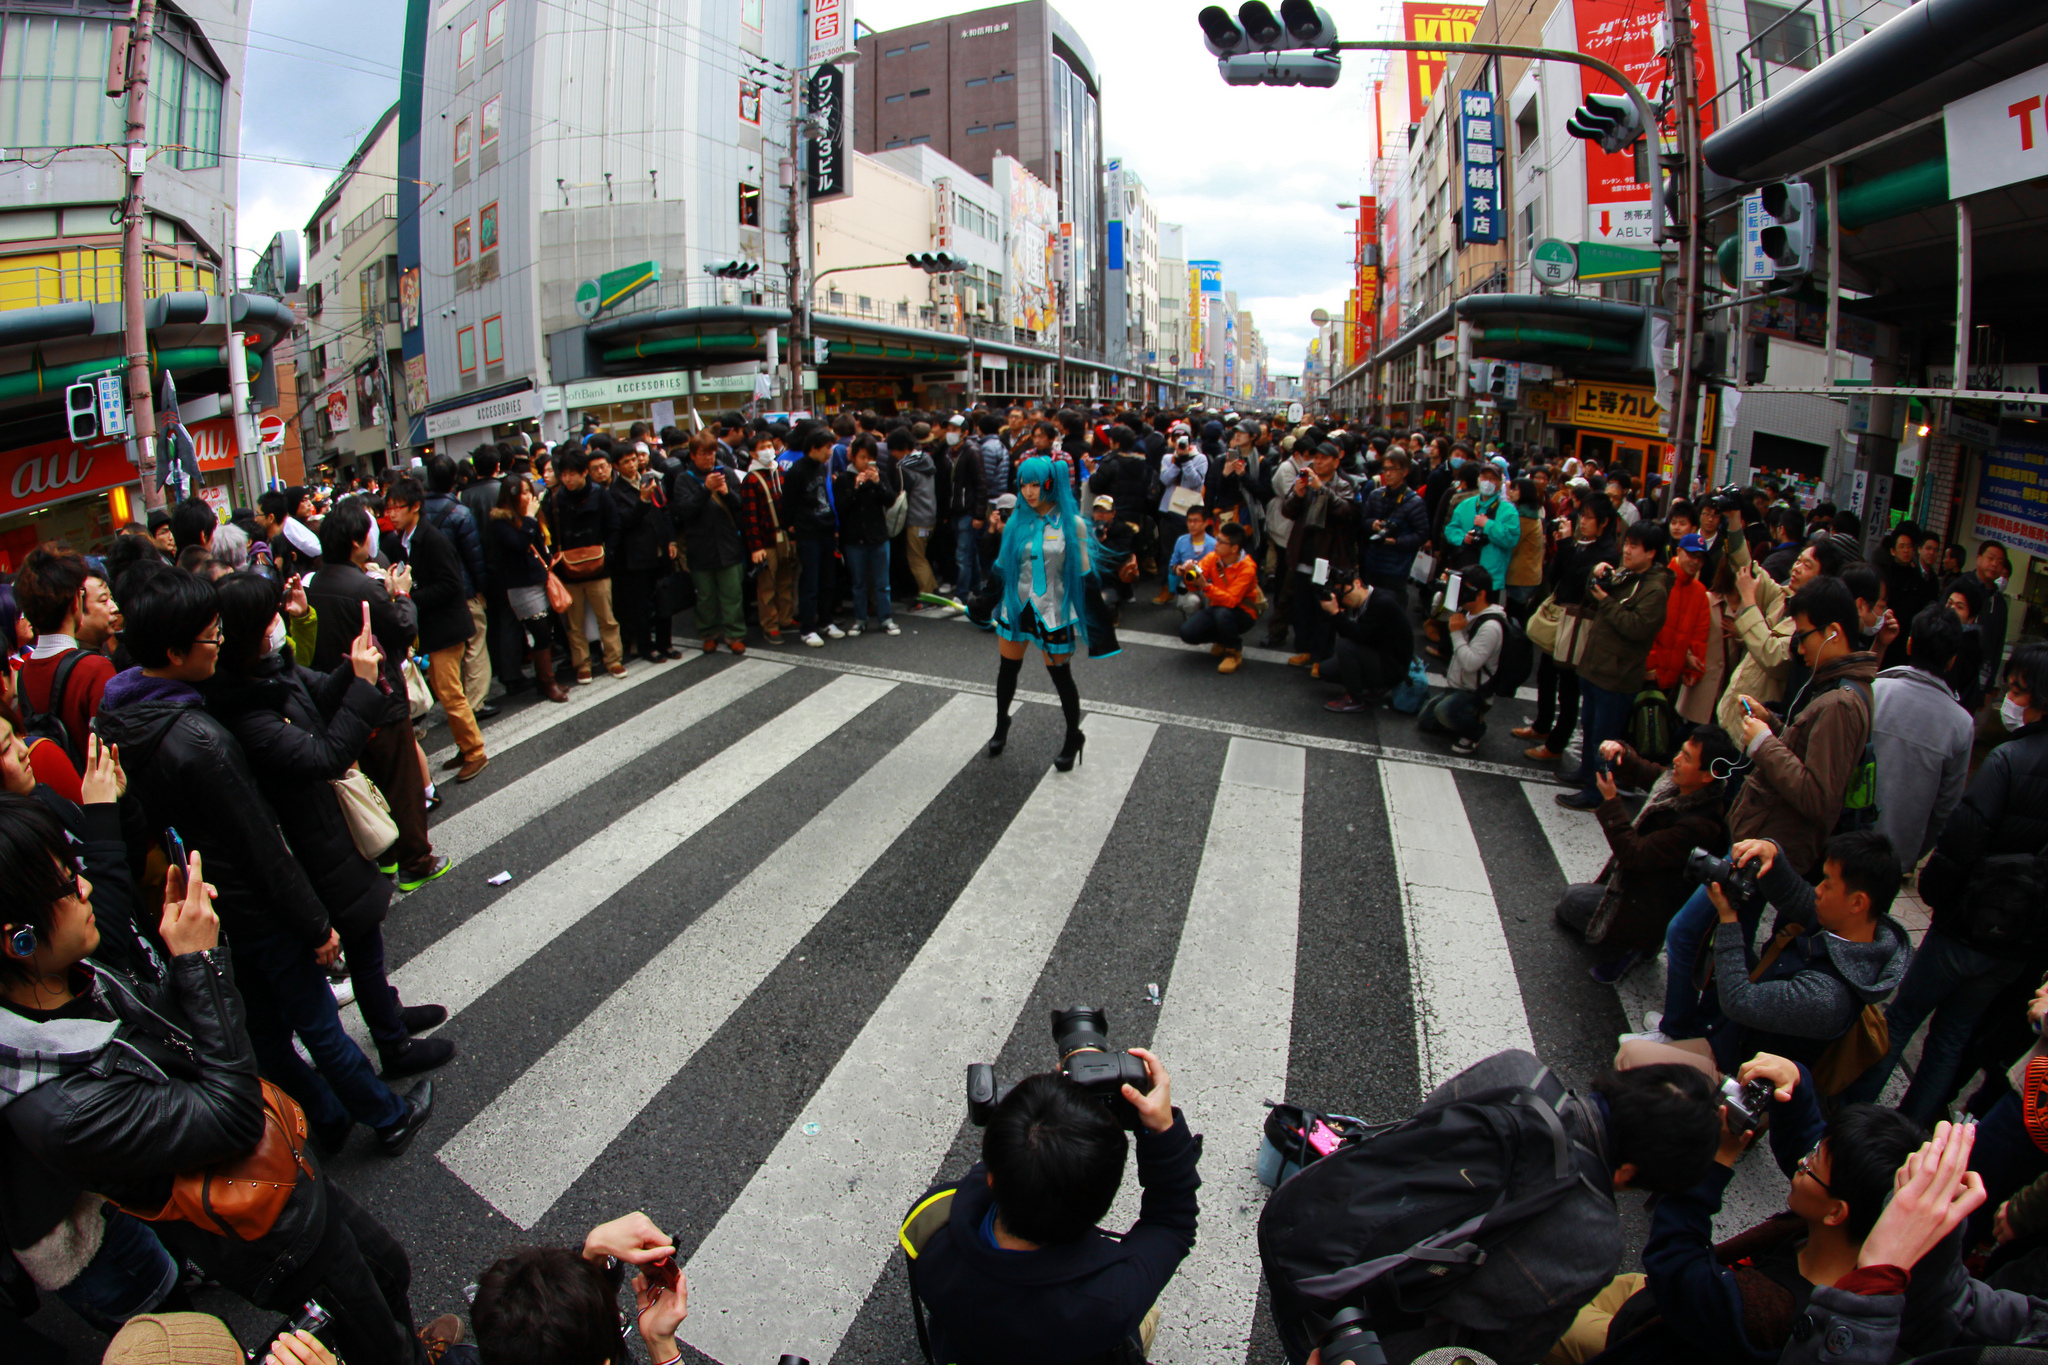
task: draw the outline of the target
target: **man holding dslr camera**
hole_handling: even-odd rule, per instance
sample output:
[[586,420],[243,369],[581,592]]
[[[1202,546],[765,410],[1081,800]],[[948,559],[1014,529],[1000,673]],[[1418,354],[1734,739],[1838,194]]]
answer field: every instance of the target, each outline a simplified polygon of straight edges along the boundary
[[1350,570],[1335,569],[1321,599],[1322,610],[1330,616],[1337,636],[1333,656],[1317,665],[1318,677],[1329,678],[1332,667],[1345,686],[1344,696],[1326,703],[1324,709],[1344,715],[1366,712],[1407,676],[1414,652],[1414,634],[1405,607],[1405,592],[1362,581]]
[[[1119,1103],[1106,1103],[1101,1087],[1086,1088],[1064,1070],[1025,1078],[988,1112],[981,1158],[958,1183],[929,1190],[914,1206],[899,1237],[909,1254],[912,1297],[930,1313],[928,1329],[920,1310],[920,1335],[929,1335],[927,1358],[955,1365],[1037,1365],[1041,1362],[1143,1358],[1157,1321],[1156,1301],[1195,1240],[1201,1142],[1171,1102],[1168,1075],[1158,1057],[1132,1048],[1150,1083],[1147,1091],[1124,1082]],[[1126,1159],[1125,1126],[1135,1129],[1141,1197],[1139,1221],[1119,1239],[1096,1228],[1117,1195]]]

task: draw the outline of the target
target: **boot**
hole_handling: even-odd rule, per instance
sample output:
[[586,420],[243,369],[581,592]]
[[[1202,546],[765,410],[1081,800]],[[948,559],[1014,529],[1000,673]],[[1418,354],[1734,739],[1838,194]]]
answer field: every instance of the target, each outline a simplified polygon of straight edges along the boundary
[[530,652],[528,658],[536,673],[538,691],[551,702],[564,703],[569,699],[566,690],[556,681],[551,648],[542,648]]

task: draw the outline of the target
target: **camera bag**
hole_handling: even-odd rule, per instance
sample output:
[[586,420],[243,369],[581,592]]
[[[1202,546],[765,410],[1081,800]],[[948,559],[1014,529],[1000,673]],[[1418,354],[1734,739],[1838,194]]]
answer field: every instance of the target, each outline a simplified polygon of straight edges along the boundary
[[[1258,1246],[1284,1341],[1307,1313],[1326,1318],[1343,1306],[1362,1306],[1381,1333],[1415,1328],[1486,1266],[1489,1250],[1584,1187],[1608,1203],[1612,1195],[1593,1179],[1607,1174],[1604,1157],[1571,1140],[1561,1116],[1574,1097],[1547,1067],[1524,1085],[1502,1086],[1425,1108],[1407,1120],[1372,1130],[1303,1169],[1276,1189],[1259,1217]],[[1557,1301],[1583,1286],[1544,1283],[1542,1295]],[[1501,1304],[1517,1296],[1502,1286]]]

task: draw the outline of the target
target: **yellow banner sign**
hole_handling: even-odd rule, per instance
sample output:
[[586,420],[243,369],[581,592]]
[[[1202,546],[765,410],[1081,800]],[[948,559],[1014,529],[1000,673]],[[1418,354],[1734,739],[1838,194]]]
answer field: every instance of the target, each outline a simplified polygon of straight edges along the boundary
[[1558,419],[1571,425],[1618,433],[1662,437],[1660,422],[1662,411],[1653,389],[1637,387],[1591,383],[1581,380],[1574,391],[1569,415]]

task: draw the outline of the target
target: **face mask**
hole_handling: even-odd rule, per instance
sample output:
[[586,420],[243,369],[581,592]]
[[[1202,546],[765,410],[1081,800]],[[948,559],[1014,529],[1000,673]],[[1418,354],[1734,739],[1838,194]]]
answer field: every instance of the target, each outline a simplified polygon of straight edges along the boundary
[[2002,722],[2008,730],[2018,730],[2026,724],[2025,709],[2008,696],[2001,701],[2000,716]]
[[275,654],[283,648],[288,639],[288,631],[282,619],[274,620],[266,637],[265,647],[266,653]]
[[946,444],[950,446],[958,445],[961,439],[960,433],[953,431],[948,431],[945,437]]
[[1483,480],[1478,485],[1481,495],[1485,497],[1492,497],[1498,492],[1499,486],[1496,482]]
[[2008,580],[2006,576],[2001,575],[1995,581],[1996,590],[2002,593],[2008,588]]

